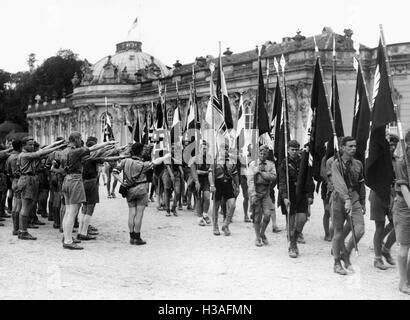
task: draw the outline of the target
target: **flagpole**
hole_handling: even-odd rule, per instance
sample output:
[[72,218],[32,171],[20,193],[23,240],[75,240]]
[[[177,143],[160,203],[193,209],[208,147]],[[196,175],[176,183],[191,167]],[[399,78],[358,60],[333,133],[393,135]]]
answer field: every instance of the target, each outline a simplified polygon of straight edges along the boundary
[[403,157],[405,161],[407,172],[408,177],[410,180],[410,165],[409,160],[406,149],[406,145],[402,128],[402,124],[398,110],[398,106],[395,97],[393,93],[394,91],[394,87],[389,60],[388,57],[383,28],[382,24],[379,25],[380,30],[381,40],[384,53],[385,57],[385,61],[387,70],[390,89],[391,98],[393,102],[395,114],[396,114],[398,132],[403,153]]
[[335,35],[333,32],[333,52],[332,71],[332,93],[333,113],[333,118],[336,122],[336,56],[335,39]]
[[[214,109],[213,102],[214,96],[213,79],[213,75],[215,67],[214,66],[213,62],[211,62],[210,65],[210,70],[211,74],[210,79],[210,96],[212,100],[211,104],[212,118],[212,132],[214,140],[213,147],[213,154],[212,175],[212,179],[213,185],[215,188],[215,180],[216,160],[216,141],[217,137],[215,127],[215,122]],[[211,199],[213,202],[213,218],[215,215],[215,203],[216,201],[214,196],[216,192],[212,192],[212,196]]]
[[199,141],[197,133],[197,128],[198,126],[197,119],[199,119],[198,111],[197,107],[196,94],[196,81],[195,68],[195,64],[196,63],[192,64],[192,87],[191,92],[193,96],[192,103],[193,101],[194,109],[194,118],[195,116],[194,123],[194,130],[195,144],[195,154],[199,154],[199,150],[200,146],[199,145]]
[[[266,102],[267,102],[269,94],[269,60],[270,59],[266,58],[266,74],[267,78],[266,83],[266,90],[265,94]],[[270,132],[271,128],[270,126],[269,135],[270,137]],[[269,123],[271,126],[270,120],[272,119],[269,119]],[[272,108],[273,110],[273,107]]]
[[[224,94],[222,91],[223,91],[222,86],[223,85],[222,76],[223,71],[221,53],[221,41],[219,41],[219,69],[220,73],[219,75],[221,80],[221,98],[220,96],[221,102],[219,103],[221,103],[223,114],[224,122],[226,118],[225,115],[225,109],[224,98]],[[226,121],[225,123],[226,129],[228,129],[227,126]],[[224,80],[225,84],[226,86],[226,82]]]
[[[289,202],[290,200],[289,174],[288,149],[288,132],[287,127],[288,125],[286,99],[287,99],[286,95],[285,72],[285,65],[286,65],[283,53],[280,62],[282,70],[283,84],[282,115],[283,122],[284,126],[284,137],[285,159],[285,164],[286,170],[285,168],[286,178],[286,185],[288,198]],[[290,239],[290,205],[286,206],[287,215],[286,213],[287,225],[287,240],[289,245]]]
[[[338,142],[336,133],[335,124],[331,108],[331,107],[328,103],[328,112],[332,130],[333,134],[335,150],[336,156],[338,160],[340,169],[343,177],[345,180],[345,176],[341,157],[340,155]],[[315,36],[314,38],[315,46],[315,50],[319,65],[320,72],[322,80],[323,87],[325,92],[326,101],[328,102],[328,96],[326,84],[325,80],[322,66],[319,54],[319,51],[316,43]],[[348,213],[349,219],[350,224],[352,232],[352,236],[354,244],[356,256],[358,256],[358,250],[357,243],[354,226],[352,218],[351,213]]]
[[[178,120],[179,126],[178,124],[179,129],[179,133],[181,137],[180,141],[181,143],[181,154],[183,149],[182,138],[182,122],[181,124],[182,118],[180,113],[179,104],[179,94],[178,85],[178,81],[175,82],[176,88],[176,105],[178,112]],[[175,143],[175,136],[174,138],[174,145]],[[175,130],[174,133],[175,135]],[[175,154],[175,151],[174,152]]]

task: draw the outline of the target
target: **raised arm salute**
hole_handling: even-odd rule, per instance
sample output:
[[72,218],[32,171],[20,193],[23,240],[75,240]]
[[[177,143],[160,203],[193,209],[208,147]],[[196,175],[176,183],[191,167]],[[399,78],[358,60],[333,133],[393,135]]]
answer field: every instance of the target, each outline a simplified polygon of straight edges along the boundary
[[29,234],[27,230],[29,214],[32,209],[34,199],[36,199],[36,193],[38,189],[36,185],[37,181],[35,178],[36,172],[36,160],[58,149],[64,142],[63,140],[53,143],[51,146],[38,151],[34,152],[34,141],[32,137],[27,137],[22,140],[23,150],[19,155],[17,159],[17,169],[20,175],[17,185],[17,192],[21,193],[22,206],[19,219],[19,231],[18,238],[24,240],[36,240],[37,238]]
[[[148,202],[148,185],[146,173],[153,168],[153,166],[161,164],[170,157],[170,153],[167,154],[152,161],[143,161],[143,150],[144,146],[140,143],[135,143],[131,149],[132,158],[128,158],[121,161],[120,165],[113,169],[113,174],[114,178],[119,181],[122,187],[120,193],[121,191],[123,197],[126,198],[129,209],[129,218],[128,223],[130,235],[130,244],[135,245],[143,245],[147,243],[140,237],[143,214]],[[119,173],[123,172],[123,178],[122,180]]]

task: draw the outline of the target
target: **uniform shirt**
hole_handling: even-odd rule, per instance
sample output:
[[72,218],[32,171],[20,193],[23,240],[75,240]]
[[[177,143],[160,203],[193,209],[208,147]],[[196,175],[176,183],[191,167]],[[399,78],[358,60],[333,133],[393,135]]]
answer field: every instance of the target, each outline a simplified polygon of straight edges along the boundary
[[19,171],[21,175],[34,175],[37,173],[37,169],[38,161],[43,154],[41,151],[31,152],[27,152],[23,150],[19,155],[17,161],[17,166]]
[[396,162],[396,168],[395,173],[396,177],[395,186],[395,191],[397,192],[401,192],[401,185],[406,185],[409,189],[409,178],[408,176],[406,164],[404,159],[401,159]]
[[84,161],[83,162],[83,179],[86,180],[93,179],[97,178],[98,174],[98,165],[104,162],[101,161],[93,158],[92,158]]
[[17,159],[20,152],[16,151],[13,150],[9,158],[7,159],[6,164],[6,172],[10,177],[15,178],[18,176]]
[[221,164],[219,160],[217,164],[216,163],[215,170],[215,179],[220,180],[228,180],[233,179],[234,176],[238,174],[238,170],[236,162],[234,162],[230,159],[226,157],[225,162],[225,163]]
[[11,154],[2,152],[1,154],[0,152],[0,173],[6,173],[6,162],[7,160],[10,155]]
[[[248,177],[248,188],[250,196],[254,196],[259,193],[260,194],[264,194],[270,191],[270,187],[271,183],[273,183],[277,176],[275,166],[273,162],[269,160],[264,160],[266,161],[262,162],[258,159],[251,162],[249,165],[247,179]],[[265,180],[259,172],[263,172],[269,174],[270,180]],[[258,172],[255,171],[259,168]]]
[[143,161],[143,159],[135,157],[136,158],[129,158],[123,159],[117,167],[112,171],[118,174],[123,170],[123,179],[125,187],[130,187],[138,183],[147,182],[146,173],[153,168],[153,163],[150,161]]
[[[196,174],[192,175],[194,179],[198,178],[199,182],[207,182],[208,180],[208,173],[211,172],[211,165],[213,162],[212,156],[208,153],[204,154],[199,154],[194,157],[192,157],[188,164],[191,168],[191,173],[193,173],[193,167]],[[207,173],[198,173],[198,170],[204,171]]]
[[350,194],[353,190],[359,192],[359,197],[361,204],[365,204],[365,188],[363,171],[363,167],[362,163],[358,160],[354,159],[344,162],[342,159],[343,167],[343,171],[346,177],[349,177],[350,183],[350,188],[347,187],[345,180],[340,169],[339,161],[337,158],[332,164],[331,170],[332,176],[331,180],[334,188],[334,192],[336,192],[345,200],[351,200],[351,194]]
[[296,187],[299,170],[301,159],[300,155],[296,155],[295,160],[288,156],[288,167],[289,185],[289,189],[290,195],[288,195],[287,185],[286,180],[286,160],[285,157],[279,167],[279,183],[278,185],[279,193],[283,199],[288,199],[296,197]]
[[90,151],[88,147],[75,148],[74,146],[70,146],[66,149],[68,149],[67,154],[67,161],[65,166],[67,174],[82,174],[83,171],[82,158],[86,156],[90,155]]
[[50,186],[49,183],[48,175],[48,171],[46,168],[46,159],[41,159],[43,160],[39,161],[38,160],[37,173],[39,180],[39,189],[44,189],[48,190]]

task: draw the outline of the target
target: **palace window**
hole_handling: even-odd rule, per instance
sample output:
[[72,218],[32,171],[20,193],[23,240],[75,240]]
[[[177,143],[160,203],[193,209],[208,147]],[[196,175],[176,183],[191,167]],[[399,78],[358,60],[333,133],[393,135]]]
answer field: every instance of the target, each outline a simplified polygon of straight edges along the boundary
[[246,104],[245,109],[245,129],[252,129],[253,121],[253,115],[251,109],[250,102]]
[[173,119],[174,112],[171,108],[167,110],[167,120],[169,128],[171,128],[172,127]]

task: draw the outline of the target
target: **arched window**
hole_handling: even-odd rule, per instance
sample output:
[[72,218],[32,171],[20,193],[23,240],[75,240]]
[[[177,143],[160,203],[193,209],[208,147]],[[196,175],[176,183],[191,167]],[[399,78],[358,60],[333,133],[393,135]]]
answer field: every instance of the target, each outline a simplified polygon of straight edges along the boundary
[[[101,116],[101,140],[99,141],[103,141],[104,137],[104,133],[107,120],[106,114],[108,113],[104,112],[103,112]],[[109,113],[108,112],[109,119],[110,117],[111,127],[113,131],[113,118],[111,114]]]
[[253,115],[251,109],[250,103],[248,103],[245,107],[245,129],[252,129],[253,123]]
[[167,111],[167,122],[170,129],[172,127],[173,119],[174,112],[170,107]]

